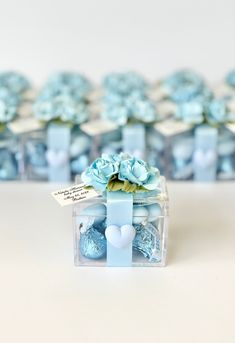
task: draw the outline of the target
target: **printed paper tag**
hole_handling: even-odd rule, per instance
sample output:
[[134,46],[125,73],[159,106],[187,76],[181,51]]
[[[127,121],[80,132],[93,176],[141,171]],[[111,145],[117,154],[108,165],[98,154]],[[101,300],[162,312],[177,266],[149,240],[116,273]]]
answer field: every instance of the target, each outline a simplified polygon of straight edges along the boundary
[[225,127],[233,133],[235,133],[235,124],[226,124]]
[[95,136],[97,135],[107,133],[115,130],[119,127],[116,124],[110,121],[101,119],[98,119],[82,124],[80,127],[85,133],[91,136]]
[[43,124],[42,124],[37,120],[34,118],[31,117],[27,118],[20,118],[8,124],[8,128],[15,134],[20,134],[41,129],[43,126]]
[[99,194],[93,188],[91,189],[87,189],[86,190],[84,182],[80,184],[76,185],[63,189],[52,192],[51,194],[54,198],[62,207],[84,201],[91,198],[97,197]]
[[154,126],[155,129],[159,132],[165,136],[170,136],[182,133],[186,131],[191,130],[192,126],[189,124],[182,122],[175,121],[171,120],[169,120],[160,123],[156,123]]

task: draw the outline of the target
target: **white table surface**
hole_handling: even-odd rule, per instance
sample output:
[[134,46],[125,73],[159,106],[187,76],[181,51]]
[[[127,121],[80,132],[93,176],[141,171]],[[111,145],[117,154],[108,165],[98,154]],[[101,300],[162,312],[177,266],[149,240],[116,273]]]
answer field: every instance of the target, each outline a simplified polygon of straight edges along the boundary
[[70,207],[60,208],[50,195],[50,191],[58,189],[58,185],[40,184],[25,184],[7,183],[0,186],[0,343],[37,343],[58,343],[115,342],[204,343],[235,343],[235,205],[235,183],[214,184],[168,183],[170,197],[170,224],[168,265],[164,268],[78,268],[73,266],[72,220]]

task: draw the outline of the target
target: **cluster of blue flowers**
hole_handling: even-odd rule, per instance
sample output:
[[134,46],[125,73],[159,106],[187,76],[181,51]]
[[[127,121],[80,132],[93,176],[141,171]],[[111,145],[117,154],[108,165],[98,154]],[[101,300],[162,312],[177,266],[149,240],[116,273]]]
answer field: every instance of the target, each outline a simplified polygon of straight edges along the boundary
[[108,187],[110,181],[114,180],[114,183],[118,184],[127,182],[130,184],[138,186],[148,191],[155,190],[159,184],[160,176],[159,170],[157,168],[151,167],[145,162],[138,158],[132,157],[127,154],[122,153],[117,155],[109,155],[103,154],[101,158],[97,158],[82,174],[81,178],[85,185],[90,186],[99,191],[105,191]]
[[106,76],[103,82],[105,93],[103,100],[103,105],[104,109],[102,114],[103,118],[110,120],[121,126],[124,125],[130,121],[149,123],[156,121],[157,117],[156,106],[147,96],[148,85],[144,79],[138,74],[131,72],[125,73],[113,73]]
[[[160,83],[160,87],[164,88],[164,96],[160,101],[166,99],[174,103],[175,110],[174,115],[175,119],[189,124],[196,125],[207,122],[212,125],[218,125],[233,121],[235,116],[228,104],[235,96],[235,70],[231,70],[225,78],[225,83],[234,91],[234,95],[217,99],[200,74],[190,70],[180,70],[163,79]],[[157,109],[158,104],[149,97],[150,84],[139,74],[132,72],[114,73],[109,74],[104,78],[103,83],[104,94],[102,98],[102,117],[112,121],[121,126],[131,122],[152,123],[162,119]],[[82,75],[75,72],[61,72],[51,76],[43,87],[34,104],[34,112],[37,119],[46,122],[57,120],[74,124],[80,124],[86,121],[90,116],[89,103],[88,99],[89,95],[92,90],[92,84]],[[26,78],[19,74],[14,72],[2,72],[0,75],[0,124],[4,124],[14,119],[17,115],[18,110],[23,98],[24,92],[30,88],[30,84]]]
[[[235,113],[231,113],[227,105],[232,96],[219,99],[215,97],[213,93],[206,84],[200,75],[190,70],[181,70],[171,75],[161,82],[166,92],[167,98],[176,104],[175,118],[189,124],[196,125],[206,122],[212,125],[220,125],[235,120]],[[235,85],[235,71],[232,71],[227,75],[226,80],[227,84],[234,87]]]
[[51,77],[42,89],[34,105],[34,112],[36,117],[40,120],[47,122],[54,120],[60,120],[63,122],[67,122],[75,124],[81,124],[89,118],[89,113],[87,97],[92,88],[91,84],[85,77],[77,73],[62,72],[56,74]]
[[176,104],[176,111],[175,115],[176,119],[178,119],[190,124],[194,124],[194,125],[202,123],[205,119],[205,109],[207,104],[212,98],[212,92],[205,83],[202,77],[198,74],[193,71],[189,70],[181,70],[174,73],[165,79],[162,84],[167,94],[167,98]]
[[17,115],[17,111],[19,106],[22,101],[22,96],[25,91],[30,88],[30,83],[25,77],[18,73],[14,72],[2,72],[0,75],[0,123],[5,124],[13,120]]

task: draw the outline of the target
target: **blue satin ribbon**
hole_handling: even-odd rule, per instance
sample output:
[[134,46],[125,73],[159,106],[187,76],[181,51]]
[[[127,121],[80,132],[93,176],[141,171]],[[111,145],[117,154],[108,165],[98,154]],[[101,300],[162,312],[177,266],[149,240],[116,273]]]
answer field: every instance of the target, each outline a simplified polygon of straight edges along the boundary
[[129,153],[130,154],[136,157],[143,158],[145,158],[146,143],[145,134],[145,126],[140,123],[138,124],[127,125],[122,128],[122,134],[123,152]]
[[218,130],[214,128],[207,125],[203,125],[198,127],[195,131],[195,140],[194,163],[194,179],[197,181],[216,181],[217,161],[217,152]]
[[56,152],[63,151],[67,156],[67,161],[58,166],[48,163],[48,177],[49,181],[56,182],[69,182],[71,177],[70,176],[69,150],[70,146],[71,132],[70,128],[68,126],[64,125],[49,124],[47,131],[47,141],[48,151],[54,151],[56,155]]
[[[124,225],[132,225],[133,211],[133,194],[123,192],[107,192],[107,227],[111,225],[116,225],[120,227]],[[107,266],[116,266],[120,267],[127,266],[127,267],[132,265],[132,242],[126,246],[122,248],[118,248],[114,247],[111,243],[107,241]]]

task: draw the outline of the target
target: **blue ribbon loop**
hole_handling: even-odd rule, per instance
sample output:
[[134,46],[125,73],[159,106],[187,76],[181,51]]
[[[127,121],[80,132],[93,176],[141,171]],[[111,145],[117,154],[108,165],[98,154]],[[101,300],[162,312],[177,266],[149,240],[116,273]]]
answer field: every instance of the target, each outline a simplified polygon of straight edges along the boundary
[[123,142],[123,151],[132,155],[139,158],[144,158],[145,156],[146,145],[145,132],[145,128],[144,124],[139,123],[137,124],[127,125],[122,128]]

